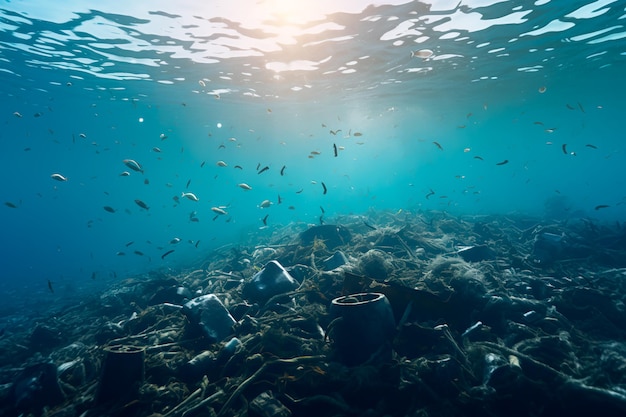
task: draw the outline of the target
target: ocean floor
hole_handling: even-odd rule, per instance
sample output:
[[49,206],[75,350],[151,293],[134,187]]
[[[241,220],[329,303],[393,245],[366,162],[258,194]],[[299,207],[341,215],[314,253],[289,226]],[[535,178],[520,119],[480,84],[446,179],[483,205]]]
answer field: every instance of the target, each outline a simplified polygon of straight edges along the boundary
[[0,415],[49,416],[263,416],[497,416],[626,415],[626,227],[620,224],[602,225],[586,219],[552,221],[515,215],[458,217],[443,213],[370,212],[365,216],[344,216],[332,224],[292,225],[276,230],[261,243],[220,248],[188,271],[152,273],[113,283],[107,290],[79,298],[72,305],[3,319],[0,340]]

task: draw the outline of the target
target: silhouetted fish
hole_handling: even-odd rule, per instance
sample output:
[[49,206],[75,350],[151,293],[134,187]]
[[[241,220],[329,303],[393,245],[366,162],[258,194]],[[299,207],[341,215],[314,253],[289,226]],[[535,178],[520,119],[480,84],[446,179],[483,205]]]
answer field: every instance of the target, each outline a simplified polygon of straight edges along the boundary
[[149,206],[147,206],[147,204],[141,200],[138,199],[134,199],[135,203],[140,207],[146,210],[149,210]]

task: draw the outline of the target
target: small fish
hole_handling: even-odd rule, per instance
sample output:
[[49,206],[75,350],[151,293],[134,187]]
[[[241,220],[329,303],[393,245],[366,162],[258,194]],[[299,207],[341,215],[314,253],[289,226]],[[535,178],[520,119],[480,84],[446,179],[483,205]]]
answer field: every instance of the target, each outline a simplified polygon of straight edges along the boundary
[[135,199],[134,202],[140,207],[146,210],[149,210],[149,208],[146,203],[141,200],[137,199]]
[[323,193],[324,195],[327,194],[327,188],[325,184],[323,183],[325,182],[321,182],[321,184],[323,188]]
[[509,161],[505,159],[505,160],[502,161],[498,163],[495,164],[499,166],[507,164]]
[[353,135],[353,136],[358,137],[364,136],[363,135],[363,134],[359,132],[355,132]]
[[334,131],[332,130],[330,130],[330,133],[333,135],[335,135],[343,130],[340,129],[338,129]]
[[585,111],[581,103],[579,102],[578,101],[578,105],[580,109],[584,114],[585,112]]
[[474,156],[474,159],[483,160],[485,160],[480,156]]
[[321,205],[320,207],[321,213],[324,214],[325,214],[325,211],[323,207]]
[[296,191],[296,194],[299,194],[303,192],[303,189],[299,189],[301,190]]
[[22,114],[16,111],[16,112],[13,113],[13,115],[19,118],[22,118],[23,117]]
[[124,245],[127,247],[128,247],[132,245],[133,243],[134,245],[134,241],[130,241]]
[[175,251],[176,250],[172,249],[166,252],[162,255],[161,254],[161,259],[163,259],[167,256]]
[[280,175],[282,176],[284,175],[284,171],[286,167],[284,164],[280,171]]
[[556,129],[557,128],[549,128],[544,130],[546,131],[544,132],[549,133],[554,133]]
[[95,271],[93,271],[91,275],[91,279],[94,280],[96,279],[96,275],[97,275]]
[[161,153],[161,149],[157,147],[153,147],[152,150],[153,152],[157,153]]
[[197,196],[193,193],[189,192],[182,192],[181,197],[182,198],[186,198],[192,201],[198,202],[199,200]]
[[84,133],[81,133],[80,132],[79,137],[84,139],[88,136]]
[[53,284],[48,278],[47,282],[48,288],[51,293],[54,293]]
[[103,209],[108,212],[111,213],[115,213],[116,210],[113,208],[109,206],[104,206]]
[[317,151],[311,151],[310,154],[312,155],[317,155],[315,156],[320,155],[321,155],[321,152]]
[[194,248],[197,248],[200,242],[200,240],[199,240],[197,241],[196,242],[194,246],[196,247]]
[[121,251],[117,251],[119,252],[116,252],[116,256],[124,256],[126,255],[125,252]]
[[168,136],[166,134],[162,133],[161,132],[160,136],[159,136],[162,141],[168,138]]
[[333,143],[334,156],[336,157],[338,156],[338,152],[337,145]]
[[243,168],[239,165],[235,165],[234,168],[236,169],[238,169],[242,170]]
[[225,145],[224,144],[220,144],[218,147],[218,149],[223,149],[221,148],[225,149]]
[[124,159],[123,162],[126,166],[135,171],[143,173],[144,171],[140,164],[134,160],[130,159]]
[[268,170],[269,170],[269,166],[267,166],[263,167],[260,171],[259,170],[257,174],[260,174]]
[[596,206],[595,206],[594,210],[599,210],[601,209],[611,207],[608,205],[598,205]]
[[239,187],[247,191],[247,190],[251,190],[252,188],[252,187],[245,183],[241,183],[237,185],[239,186]]
[[271,201],[266,199],[261,202],[259,206],[261,208],[266,208],[271,206],[272,204],[272,202]]
[[191,179],[189,179],[186,184],[186,188],[187,190],[191,182]]
[[263,223],[266,227],[267,225],[267,221],[269,214],[267,214],[262,220]]
[[431,196],[435,194],[435,193],[431,188],[430,191],[425,197],[427,199],[431,198],[429,197]]
[[207,161],[204,161],[200,164],[200,168],[204,167],[204,166],[206,162]]
[[257,172],[258,171],[260,167],[260,162],[259,162],[256,167]]
[[123,172],[119,174],[119,176],[126,177],[126,176],[130,176],[130,173],[127,171],[123,171]]
[[562,144],[562,150],[564,154],[567,154],[568,153],[566,148],[567,146],[567,144]]
[[139,256],[144,256],[144,253],[138,250],[135,250],[133,253]]
[[148,178],[145,178],[144,180],[144,184],[147,185],[149,185],[150,182]]
[[587,144],[584,146],[594,149],[598,149],[597,146],[596,146],[592,144]]
[[8,201],[4,203],[7,207],[14,208],[18,208],[16,207],[18,206],[13,203]]
[[431,142],[439,148],[439,149],[443,151],[443,148],[441,144],[436,141]]
[[225,167],[227,166],[226,162],[225,162],[221,160],[220,160],[216,162],[216,165],[220,167]]
[[295,210],[295,207],[293,206],[289,206],[288,209],[291,210]]
[[415,51],[411,51],[411,57],[426,59],[432,57],[434,53],[432,50],[428,49],[423,49]]
[[211,210],[219,215],[226,215],[227,213],[226,211],[218,207],[212,207]]
[[65,182],[69,179],[58,173],[55,173],[51,175],[51,178],[57,181],[64,182]]
[[173,244],[178,244],[181,240],[180,238],[176,237],[174,238],[168,243]]

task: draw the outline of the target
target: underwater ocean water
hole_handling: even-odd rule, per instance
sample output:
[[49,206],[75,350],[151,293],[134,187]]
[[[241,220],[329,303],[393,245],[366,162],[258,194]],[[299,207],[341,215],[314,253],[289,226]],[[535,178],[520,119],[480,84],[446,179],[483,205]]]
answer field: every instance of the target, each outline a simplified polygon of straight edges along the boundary
[[267,240],[278,227],[336,221],[346,214],[367,216],[374,209],[406,212],[443,211],[456,215],[504,214],[565,219],[576,216],[609,223],[622,222],[626,211],[624,125],[626,82],[626,6],[619,0],[548,0],[526,1],[466,0],[402,1],[321,0],[308,2],[238,0],[234,1],[111,1],[5,1],[0,4],[0,143],[2,258],[0,289],[11,298],[49,302],[138,274],[189,267],[218,247]]

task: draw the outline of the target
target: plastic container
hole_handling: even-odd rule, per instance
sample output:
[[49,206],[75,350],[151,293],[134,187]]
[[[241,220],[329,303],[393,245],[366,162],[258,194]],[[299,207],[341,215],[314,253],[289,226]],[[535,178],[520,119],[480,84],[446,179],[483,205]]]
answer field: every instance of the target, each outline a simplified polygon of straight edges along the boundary
[[105,354],[100,381],[96,397],[96,403],[101,404],[111,401],[120,401],[124,402],[132,400],[136,398],[138,394],[138,390],[144,380],[144,364],[145,352],[143,348],[139,347],[119,345],[104,347]]
[[243,290],[243,295],[247,300],[261,304],[265,304],[269,299],[277,295],[285,293],[297,289],[299,284],[285,269],[278,261],[272,260],[265,265],[261,270],[252,277],[251,281],[245,284]]
[[216,295],[212,294],[207,294],[193,299],[184,304],[183,311],[192,325],[199,327],[204,336],[208,338],[211,343],[218,342],[233,334],[233,327],[235,320]]
[[333,255],[323,260],[324,270],[326,271],[330,271],[345,265],[348,261],[344,254],[340,251],[336,251]]
[[333,299],[330,308],[331,315],[334,319],[326,332],[331,339],[333,349],[338,360],[349,366],[353,366],[365,363],[380,363],[390,361],[392,357],[391,343],[395,334],[395,322],[391,306],[384,294],[378,293],[358,293]]

